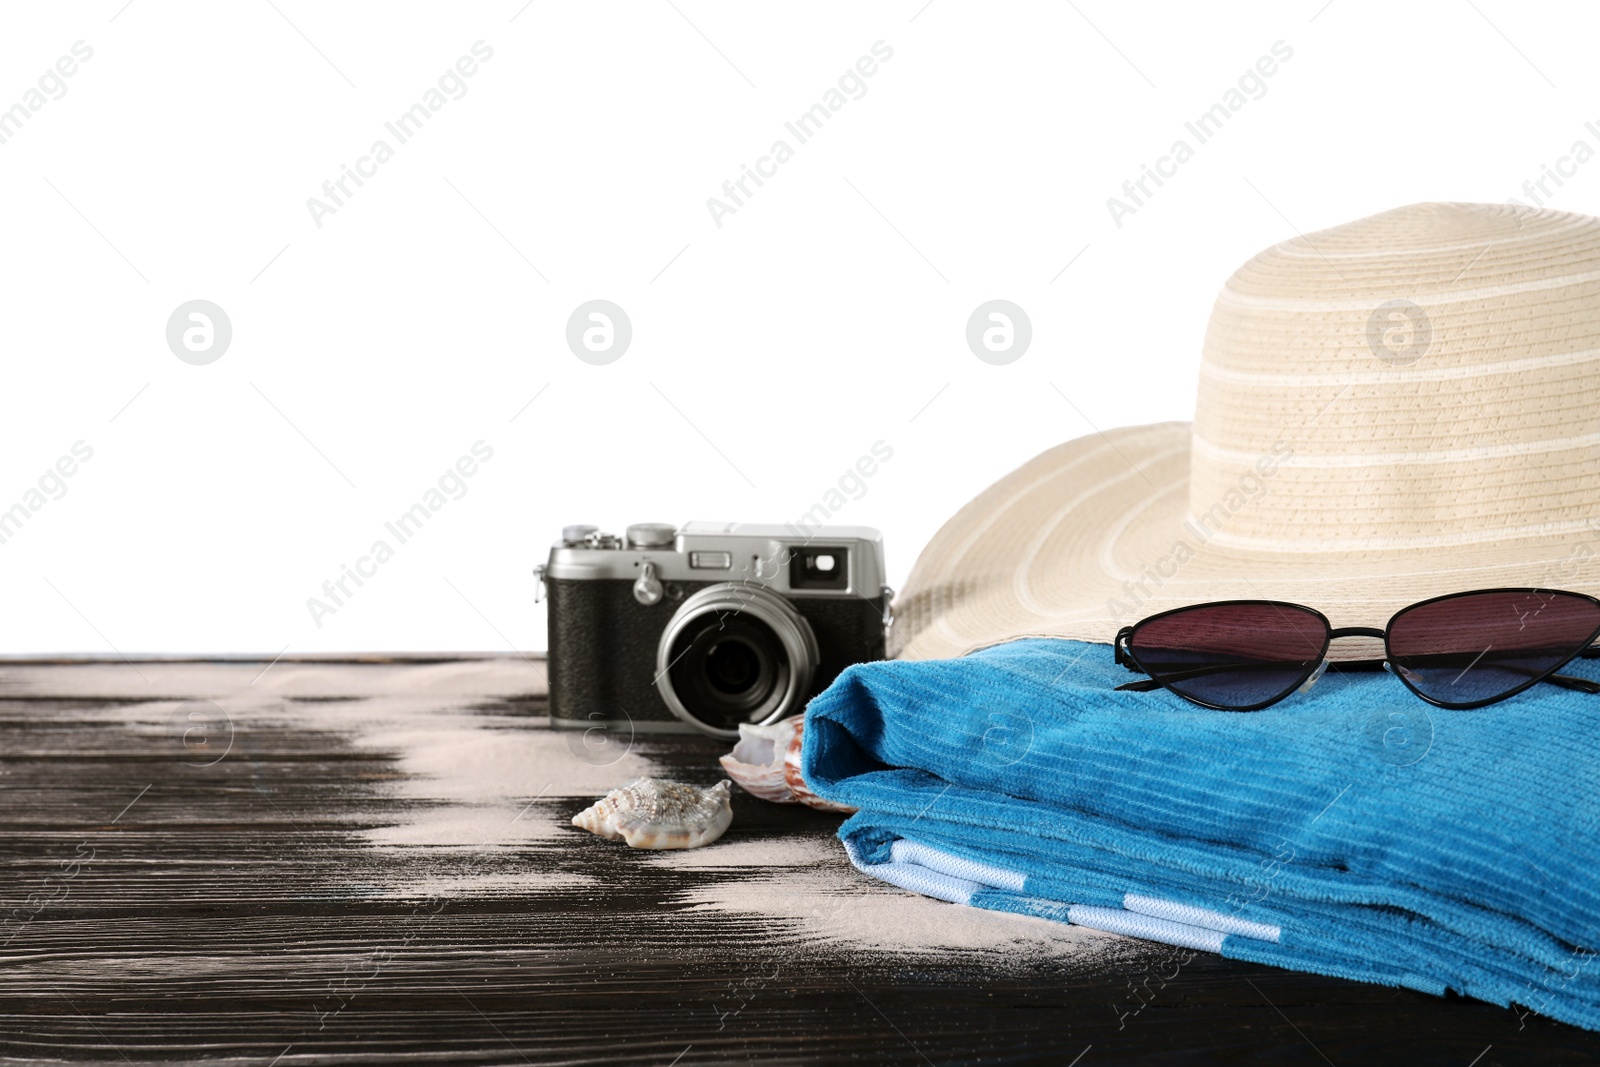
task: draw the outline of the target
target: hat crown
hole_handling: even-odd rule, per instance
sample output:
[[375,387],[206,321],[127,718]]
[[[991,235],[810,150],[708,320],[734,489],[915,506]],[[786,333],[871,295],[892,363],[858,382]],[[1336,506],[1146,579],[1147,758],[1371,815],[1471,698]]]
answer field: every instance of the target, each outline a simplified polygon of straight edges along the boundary
[[1600,218],[1513,206],[1420,203],[1285,242],[1254,256],[1233,275],[1217,299],[1205,340],[1191,455],[1189,518],[1192,531],[1222,548],[1280,551],[1350,552],[1473,543],[1587,530],[1600,500]]

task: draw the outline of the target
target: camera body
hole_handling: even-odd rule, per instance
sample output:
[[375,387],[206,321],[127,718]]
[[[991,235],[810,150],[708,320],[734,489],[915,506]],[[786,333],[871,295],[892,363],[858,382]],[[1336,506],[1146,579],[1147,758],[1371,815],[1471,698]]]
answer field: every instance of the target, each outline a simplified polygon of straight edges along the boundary
[[622,727],[645,732],[697,732],[733,739],[740,723],[765,723],[796,713],[850,664],[884,658],[891,590],[885,585],[881,534],[867,527],[823,527],[810,531],[775,525],[698,522],[676,528],[668,524],[635,524],[619,537],[588,526],[569,526],[536,573],[548,592],[550,713],[553,726],[585,729]]

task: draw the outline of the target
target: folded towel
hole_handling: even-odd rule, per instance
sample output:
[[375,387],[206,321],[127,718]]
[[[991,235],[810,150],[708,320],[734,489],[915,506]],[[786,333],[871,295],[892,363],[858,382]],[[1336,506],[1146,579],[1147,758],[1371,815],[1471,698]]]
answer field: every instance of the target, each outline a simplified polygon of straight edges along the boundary
[[[1131,677],[1106,646],[1059,640],[1022,640],[953,660],[859,664],[847,670],[808,707],[802,756],[803,777],[819,795],[861,809],[838,831],[852,862],[863,872],[919,893],[974,906],[1039,916],[1277,966],[1518,1006],[1588,1028],[1600,1030],[1600,888],[1594,876],[1600,845],[1600,698],[1543,684],[1508,701],[1471,711],[1433,709],[1384,672],[1330,673],[1311,691],[1254,714],[1207,711],[1167,693],[1113,693]],[[1568,670],[1594,678],[1596,666],[1579,661]]]

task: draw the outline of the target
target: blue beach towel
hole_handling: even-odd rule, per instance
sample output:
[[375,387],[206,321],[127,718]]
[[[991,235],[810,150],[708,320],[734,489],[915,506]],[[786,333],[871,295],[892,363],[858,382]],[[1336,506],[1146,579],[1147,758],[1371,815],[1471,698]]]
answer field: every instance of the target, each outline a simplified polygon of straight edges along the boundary
[[[1600,883],[1600,698],[1547,685],[1473,712],[1433,709],[1384,672],[1330,672],[1313,690],[1256,713],[1210,712],[1167,693],[1115,693],[1113,687],[1136,677],[1113,663],[1110,647],[1063,640],[1021,640],[952,660],[870,663],[849,668],[808,707],[802,759],[805,779],[820,796],[860,808],[838,831],[852,863],[870,875],[919,893],[963,904],[1054,919],[1287,968],[1514,1005],[1591,1029],[1600,1029]],[[1597,677],[1596,664],[1575,661],[1567,672]]]

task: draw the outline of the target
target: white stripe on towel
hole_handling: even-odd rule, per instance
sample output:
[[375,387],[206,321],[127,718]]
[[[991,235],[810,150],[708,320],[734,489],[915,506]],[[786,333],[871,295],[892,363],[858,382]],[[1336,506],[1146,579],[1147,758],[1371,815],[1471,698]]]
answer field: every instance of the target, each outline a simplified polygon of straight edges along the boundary
[[894,841],[891,846],[891,862],[915,864],[952,877],[990,887],[1018,892],[1023,890],[1027,878],[1024,874],[960,857],[902,838]]
[[1129,911],[1230,934],[1277,943],[1281,935],[1281,927],[1239,919],[1228,914],[1136,894],[1129,893],[1124,895],[1124,907]]
[[1203,951],[1220,952],[1225,936],[1220,932],[1119,909],[1081,905],[1074,905],[1068,908],[1068,918],[1071,923],[1106,932],[1121,934]]
[[969,904],[973,895],[985,887],[975,882],[949,876],[916,864],[890,862],[860,866],[863,872],[881,880],[912,892],[957,904]]

